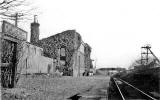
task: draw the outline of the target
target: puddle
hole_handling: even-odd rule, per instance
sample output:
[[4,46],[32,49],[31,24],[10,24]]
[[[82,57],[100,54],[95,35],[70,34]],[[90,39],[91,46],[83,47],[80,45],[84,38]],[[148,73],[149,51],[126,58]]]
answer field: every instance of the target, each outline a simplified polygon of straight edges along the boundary
[[67,99],[72,100],[106,100],[106,96],[94,95],[81,95],[78,94],[74,95]]
[[78,100],[82,97],[78,95],[80,94],[75,94],[77,95],[74,95],[66,99],[73,100]]

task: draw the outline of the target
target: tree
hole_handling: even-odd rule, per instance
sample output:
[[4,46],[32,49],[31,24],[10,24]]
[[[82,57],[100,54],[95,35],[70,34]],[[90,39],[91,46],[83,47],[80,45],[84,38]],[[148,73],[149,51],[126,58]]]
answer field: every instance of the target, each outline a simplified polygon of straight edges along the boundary
[[0,3],[0,15],[4,15],[5,17],[8,13],[12,13],[10,12],[14,10],[15,12],[15,8],[20,6],[26,1],[24,0],[1,0]]
[[35,7],[31,7],[29,2],[26,2],[26,0],[0,0],[0,18],[2,19],[9,20],[13,20],[15,21],[15,25],[16,27],[19,20],[23,20],[27,19],[28,20],[32,20],[28,18],[32,15],[34,14],[31,14],[31,10],[32,11],[36,9]]

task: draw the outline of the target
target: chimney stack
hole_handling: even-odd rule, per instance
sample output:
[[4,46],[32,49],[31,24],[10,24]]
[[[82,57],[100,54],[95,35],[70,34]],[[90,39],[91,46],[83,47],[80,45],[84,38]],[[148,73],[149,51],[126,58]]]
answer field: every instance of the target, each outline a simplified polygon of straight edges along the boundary
[[35,22],[31,23],[31,33],[30,42],[34,44],[38,43],[39,39],[39,28],[40,24],[38,22],[37,15],[34,15],[34,21]]

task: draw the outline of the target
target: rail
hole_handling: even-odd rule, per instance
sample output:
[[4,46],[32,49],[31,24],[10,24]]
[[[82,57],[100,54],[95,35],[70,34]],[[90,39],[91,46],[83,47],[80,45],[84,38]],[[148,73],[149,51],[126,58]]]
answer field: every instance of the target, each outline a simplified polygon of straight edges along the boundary
[[129,86],[136,90],[137,91],[138,91],[147,97],[152,100],[158,100],[156,99],[155,98],[151,96],[139,89],[125,81],[121,79],[113,78],[114,82],[115,83],[118,90],[121,96],[122,100],[126,100],[119,86],[118,87],[118,82],[124,83]]
[[116,79],[113,79],[116,85],[116,87],[117,87],[122,99],[122,100],[126,100],[125,99],[117,83],[115,80]]

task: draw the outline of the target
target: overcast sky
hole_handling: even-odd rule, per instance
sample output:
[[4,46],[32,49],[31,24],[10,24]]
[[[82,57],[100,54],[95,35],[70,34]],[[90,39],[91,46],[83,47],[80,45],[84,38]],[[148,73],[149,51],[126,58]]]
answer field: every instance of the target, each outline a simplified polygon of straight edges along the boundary
[[[148,43],[152,45],[152,50],[159,58],[160,56],[160,0],[34,0],[33,2],[38,8],[40,12],[38,15],[38,20],[40,24],[40,38],[44,38],[69,29],[74,29],[81,34],[83,41],[89,44],[92,48],[92,59],[97,59],[97,67],[116,67],[118,66],[127,68],[133,61],[139,57],[141,52],[140,47]],[[27,24],[27,28],[29,28],[29,24]]]

